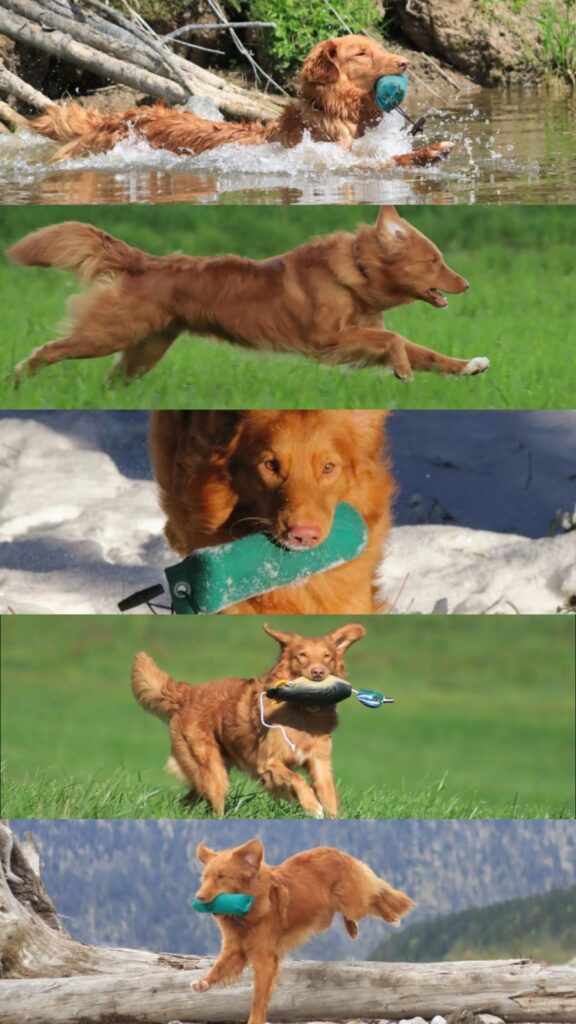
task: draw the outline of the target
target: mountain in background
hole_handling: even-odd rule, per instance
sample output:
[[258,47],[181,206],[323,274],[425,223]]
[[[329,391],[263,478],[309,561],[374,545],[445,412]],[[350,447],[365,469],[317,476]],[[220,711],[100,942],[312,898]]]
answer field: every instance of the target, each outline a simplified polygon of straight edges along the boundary
[[484,908],[467,910],[407,926],[403,931],[386,938],[373,950],[369,959],[398,962],[427,962],[517,957],[562,964],[576,956],[576,885],[533,896],[496,903]]
[[[68,929],[79,941],[196,954],[214,954],[219,947],[219,933],[211,918],[193,912],[192,901],[200,876],[194,850],[201,839],[216,849],[235,846],[256,835],[265,843],[267,862],[274,864],[301,850],[320,845],[335,846],[363,860],[395,886],[406,890],[418,903],[407,920],[413,923],[576,884],[576,831],[573,821],[444,821],[412,820],[390,821],[287,821],[20,820],[10,823],[19,836],[29,829],[37,839],[44,864],[43,879]],[[340,921],[300,951],[299,956],[321,959],[365,959],[388,932],[385,922],[367,919],[361,923],[359,941],[351,943]],[[519,950],[514,942],[508,953],[514,957]]]

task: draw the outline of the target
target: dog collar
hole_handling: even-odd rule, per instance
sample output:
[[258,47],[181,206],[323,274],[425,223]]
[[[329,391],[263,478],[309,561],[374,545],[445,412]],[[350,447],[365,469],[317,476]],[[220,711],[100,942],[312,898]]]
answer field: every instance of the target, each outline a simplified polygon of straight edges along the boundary
[[363,277],[368,281],[370,280],[368,271],[366,267],[362,261],[360,256],[359,243],[359,239],[360,238],[356,237],[354,243],[354,262],[356,267]]

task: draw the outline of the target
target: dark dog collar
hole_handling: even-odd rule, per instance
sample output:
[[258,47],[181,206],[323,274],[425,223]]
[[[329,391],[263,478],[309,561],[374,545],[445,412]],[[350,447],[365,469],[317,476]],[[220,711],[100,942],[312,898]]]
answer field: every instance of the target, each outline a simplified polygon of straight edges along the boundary
[[369,275],[368,271],[366,267],[362,261],[360,255],[359,242],[359,238],[355,237],[354,246],[353,252],[355,265],[358,270],[366,280],[369,280]]

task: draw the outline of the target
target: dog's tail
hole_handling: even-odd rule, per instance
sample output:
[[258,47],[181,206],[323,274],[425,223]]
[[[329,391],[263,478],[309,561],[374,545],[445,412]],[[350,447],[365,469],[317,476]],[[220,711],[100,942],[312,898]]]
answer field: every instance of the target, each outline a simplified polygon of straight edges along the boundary
[[52,267],[73,272],[82,280],[87,281],[113,277],[121,273],[141,274],[152,257],[91,225],[70,221],[43,228],[26,236],[8,250],[7,255],[11,261],[28,266]]
[[381,917],[389,923],[395,926],[399,924],[401,918],[414,906],[414,902],[407,894],[400,890],[395,889],[382,879],[378,879],[378,883],[376,892],[372,899],[372,904],[371,913]]
[[185,697],[190,695],[190,687],[175,681],[165,672],[161,669],[149,655],[144,652],[139,652],[134,659],[132,670],[132,692],[139,703],[149,712],[168,722],[173,714],[178,711]]

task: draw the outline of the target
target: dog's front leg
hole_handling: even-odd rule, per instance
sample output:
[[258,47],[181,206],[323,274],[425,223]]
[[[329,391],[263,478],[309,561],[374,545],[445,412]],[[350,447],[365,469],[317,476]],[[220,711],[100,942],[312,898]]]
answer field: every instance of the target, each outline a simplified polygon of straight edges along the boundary
[[298,801],[305,812],[316,818],[324,817],[322,805],[311,787],[302,776],[292,770],[278,760],[271,760],[259,768],[260,777],[265,788],[276,796],[280,798]]
[[389,367],[400,380],[412,380],[412,369],[406,351],[407,341],[401,336],[384,328],[353,327],[347,328],[328,338],[316,338],[317,358],[328,363],[342,364],[379,365]]
[[324,809],[332,817],[337,817],[339,809],[339,801],[334,781],[331,763],[329,758],[313,757],[304,765],[311,779],[314,790]]
[[247,957],[244,951],[237,947],[228,947],[224,946],[210,971],[204,978],[192,983],[192,988],[198,992],[205,992],[214,985],[230,983],[242,973],[247,963]]
[[479,374],[485,372],[489,366],[489,360],[485,357],[476,357],[469,359],[458,359],[446,356],[433,350],[406,340],[405,349],[412,369],[416,371],[422,371],[437,372],[441,374],[460,375],[466,376]]
[[279,968],[279,957],[269,953],[260,951],[251,960],[254,977],[254,985],[252,1005],[248,1024],[266,1024],[267,1009],[272,995]]

